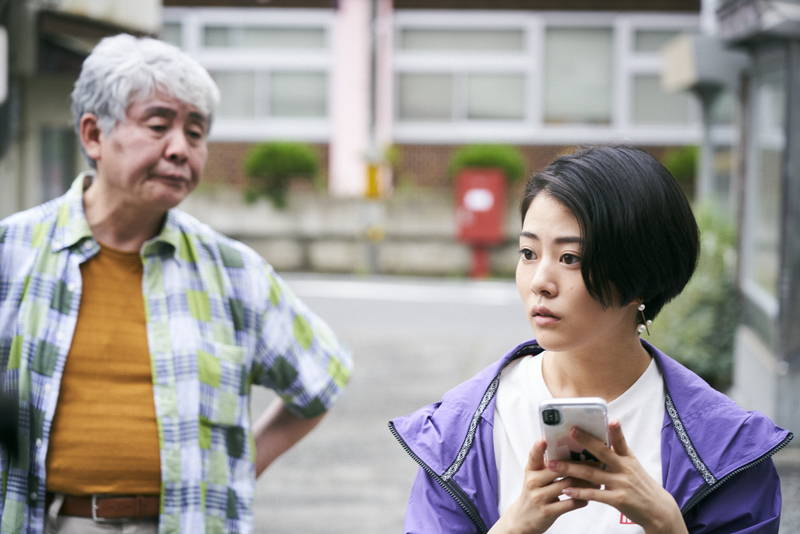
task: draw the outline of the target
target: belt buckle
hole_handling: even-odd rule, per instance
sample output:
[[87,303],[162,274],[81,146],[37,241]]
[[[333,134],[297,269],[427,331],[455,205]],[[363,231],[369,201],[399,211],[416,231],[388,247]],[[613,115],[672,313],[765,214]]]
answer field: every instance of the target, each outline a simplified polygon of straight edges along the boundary
[[118,519],[114,519],[98,517],[97,514],[98,507],[97,500],[97,494],[92,494],[91,499],[91,518],[94,522],[104,524],[118,523],[124,521],[122,518]]

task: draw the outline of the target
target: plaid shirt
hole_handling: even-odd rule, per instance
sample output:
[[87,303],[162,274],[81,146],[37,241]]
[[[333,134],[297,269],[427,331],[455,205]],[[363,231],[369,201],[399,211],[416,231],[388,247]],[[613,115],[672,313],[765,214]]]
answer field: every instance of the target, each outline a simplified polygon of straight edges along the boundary
[[[160,235],[142,245],[143,283],[161,462],[161,533],[234,533],[251,531],[254,487],[254,439],[250,430],[249,391],[253,383],[273,389],[296,414],[310,418],[326,411],[348,380],[352,364],[348,352],[342,348],[328,327],[301,303],[267,263],[252,250],[221,235],[181,211],[170,210]],[[65,196],[0,221],[0,385],[18,395],[21,450],[16,461],[0,450],[0,534],[41,533],[44,527],[45,465],[50,430],[58,400],[60,381],[76,324],[81,296],[80,265],[99,251],[83,213],[82,192],[86,175],[80,176]]]

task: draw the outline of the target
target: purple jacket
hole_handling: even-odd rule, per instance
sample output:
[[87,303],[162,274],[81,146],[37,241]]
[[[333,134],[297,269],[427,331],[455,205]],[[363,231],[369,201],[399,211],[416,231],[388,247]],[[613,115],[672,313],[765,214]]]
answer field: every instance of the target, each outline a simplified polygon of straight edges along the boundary
[[[653,356],[664,378],[666,412],[661,432],[662,484],[676,499],[690,533],[778,533],[781,507],[780,482],[771,457],[792,439],[792,434],[777,427],[761,413],[744,411],[726,396],[716,391],[694,373],[645,342],[645,346]],[[518,346],[499,361],[445,394],[442,400],[389,423],[390,429],[406,451],[420,466],[409,500],[404,531],[409,534],[466,533],[485,533],[499,518],[497,507],[498,484],[493,442],[493,416],[500,371],[513,359],[543,351],[534,340]]]

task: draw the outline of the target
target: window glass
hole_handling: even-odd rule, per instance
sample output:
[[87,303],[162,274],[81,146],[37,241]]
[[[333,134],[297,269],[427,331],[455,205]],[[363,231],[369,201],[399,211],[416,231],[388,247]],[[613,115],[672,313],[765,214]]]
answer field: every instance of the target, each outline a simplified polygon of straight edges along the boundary
[[276,71],[271,74],[269,87],[270,103],[270,115],[282,117],[325,117],[327,113],[327,76],[320,72],[298,72]]
[[756,76],[753,95],[755,134],[751,137],[753,145],[750,153],[752,164],[748,179],[749,202],[746,220],[748,237],[745,250],[746,272],[748,279],[769,296],[776,297],[779,268],[779,252],[781,197],[781,176],[783,153],[785,145],[784,119],[786,94],[785,87],[785,73],[781,60],[765,64]]
[[520,120],[524,119],[524,77],[519,74],[470,74],[468,78],[468,119]]
[[325,47],[325,34],[323,28],[287,28],[265,27],[243,27],[241,31],[241,36],[239,46],[250,48],[302,49],[316,49]]
[[712,125],[729,125],[733,123],[735,111],[736,101],[733,93],[729,90],[723,90],[712,103],[711,114]]
[[401,73],[398,77],[398,115],[400,119],[409,120],[452,120],[453,116],[452,106],[453,102],[453,78],[450,74],[428,73]]
[[255,114],[255,76],[253,72],[222,71],[210,72],[219,87],[221,97],[218,114],[222,118],[252,118]]
[[164,23],[161,30],[160,37],[163,41],[167,42],[179,47],[182,47],[182,25],[178,23]]
[[233,30],[231,27],[217,26],[207,26],[203,28],[203,45],[209,47],[230,47],[235,45],[234,41]]
[[399,48],[403,50],[428,51],[474,51],[478,50],[497,51],[524,51],[524,33],[522,29],[498,29],[494,30],[470,29],[438,29],[404,29],[400,31]]
[[639,30],[635,32],[634,43],[634,49],[636,52],[651,53],[659,53],[664,45],[681,33],[681,32],[673,30]]
[[545,121],[552,124],[567,123],[584,123],[607,124],[611,122],[612,104],[612,30],[607,28],[550,28],[546,30],[545,45],[545,94],[544,99]]
[[690,121],[690,95],[684,92],[670,93],[662,89],[659,75],[635,75],[633,81],[633,105],[632,122],[637,125],[688,125]]
[[319,49],[325,47],[325,30],[320,27],[295,27],[245,26],[206,26],[203,30],[203,45],[209,47],[229,47],[279,49]]

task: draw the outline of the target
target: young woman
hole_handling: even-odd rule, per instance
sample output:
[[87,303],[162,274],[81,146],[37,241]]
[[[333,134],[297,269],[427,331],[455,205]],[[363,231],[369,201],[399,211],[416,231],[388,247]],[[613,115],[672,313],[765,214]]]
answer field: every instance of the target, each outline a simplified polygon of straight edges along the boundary
[[[390,423],[392,432],[420,467],[408,504],[405,533],[459,533],[777,533],[781,507],[779,479],[770,457],[793,437],[760,414],[745,411],[680,364],[640,338],[666,302],[678,295],[693,274],[699,250],[698,230],[689,203],[668,171],[646,152],[627,147],[594,147],[560,158],[529,181],[521,205],[522,225],[516,283],[536,339],[519,345],[492,366],[445,394],[441,401]],[[576,427],[571,435],[606,466],[547,461],[538,423],[538,403],[551,398],[598,396],[608,401],[610,447]]]

